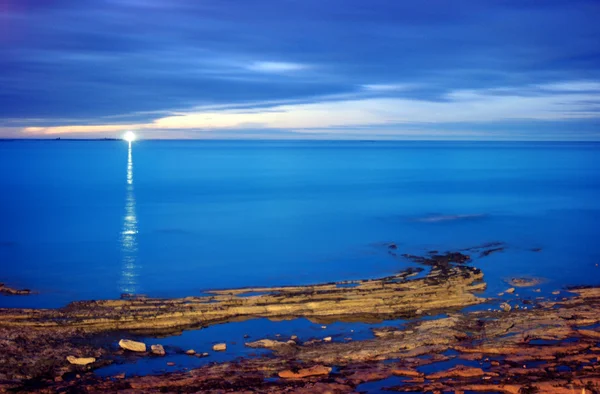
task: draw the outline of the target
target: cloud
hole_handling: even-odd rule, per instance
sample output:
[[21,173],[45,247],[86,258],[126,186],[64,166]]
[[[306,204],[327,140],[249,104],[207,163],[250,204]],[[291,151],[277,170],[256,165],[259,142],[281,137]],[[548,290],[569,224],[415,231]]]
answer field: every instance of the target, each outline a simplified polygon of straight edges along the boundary
[[567,82],[549,83],[538,85],[541,89],[554,91],[569,92],[600,92],[600,82],[592,81],[571,81]]
[[305,70],[311,67],[307,65],[298,63],[284,62],[262,61],[256,61],[247,66],[247,69],[251,71],[267,73],[287,73]]
[[[361,0],[329,0],[226,2],[218,0],[134,0],[95,2],[9,0],[0,17],[0,87],[0,137],[8,135],[7,127],[26,127],[28,136],[49,133],[117,134],[121,128],[146,130],[157,136],[192,135],[193,130],[227,130],[260,126],[272,130],[309,130],[313,134],[362,128],[388,128],[416,124],[415,133],[426,127],[462,122],[480,127],[500,122],[519,129],[517,122],[586,121],[586,128],[600,133],[597,114],[600,73],[600,52],[598,48],[600,3],[596,0],[533,2],[464,0],[459,5],[437,2],[435,7],[421,2],[379,1],[367,8]],[[528,128],[533,139],[542,131]],[[447,129],[449,138],[458,131]]]
[[503,122],[516,120],[527,121],[557,121],[591,119],[600,119],[600,92],[593,93],[549,92],[540,95],[534,86],[519,90],[512,88],[503,90],[503,94],[498,94],[496,90],[458,90],[447,93],[442,100],[420,100],[398,97],[370,97],[322,101],[317,98],[314,102],[304,103],[276,104],[252,108],[218,108],[181,112],[168,116],[158,117],[149,122],[139,123],[53,126],[49,127],[28,127],[23,130],[30,134],[43,134],[117,132],[127,130],[220,130],[250,128],[293,130],[312,130],[317,133],[321,130],[360,127],[376,127],[407,124],[438,124]]
[[378,92],[384,92],[405,91],[410,90],[418,88],[417,84],[406,83],[404,84],[369,84],[361,85],[362,89],[367,91]]

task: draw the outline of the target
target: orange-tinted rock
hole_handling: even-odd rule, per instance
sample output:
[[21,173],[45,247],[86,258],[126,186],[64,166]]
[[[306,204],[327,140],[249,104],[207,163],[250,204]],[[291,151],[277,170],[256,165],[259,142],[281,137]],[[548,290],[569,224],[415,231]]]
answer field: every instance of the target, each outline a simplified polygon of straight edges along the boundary
[[481,368],[462,366],[464,365],[459,365],[446,371],[442,371],[425,376],[428,379],[433,379],[456,378],[470,378],[484,376],[484,372]]
[[313,376],[327,375],[331,372],[332,368],[320,365],[316,365],[308,368],[299,369],[298,371],[286,370],[279,372],[278,376],[285,379],[300,379]]
[[424,374],[412,369],[394,369],[393,371],[392,369],[392,374],[397,376],[414,377],[420,377],[424,376]]

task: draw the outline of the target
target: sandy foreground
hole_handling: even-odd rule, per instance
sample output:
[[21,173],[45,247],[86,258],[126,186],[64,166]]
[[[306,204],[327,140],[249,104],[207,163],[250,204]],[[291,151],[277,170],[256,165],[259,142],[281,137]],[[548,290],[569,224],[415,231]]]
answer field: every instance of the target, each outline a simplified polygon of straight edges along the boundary
[[[116,300],[76,302],[60,309],[0,309],[0,391],[75,392],[178,392],[349,393],[362,391],[369,382],[393,392],[600,393],[600,287],[572,288],[568,297],[520,299],[515,293],[510,300],[494,300],[477,296],[485,287],[483,272],[470,265],[470,256],[455,252],[422,256],[405,256],[420,265],[386,278],[303,286],[222,290],[211,292],[209,296],[166,299],[132,297]],[[285,319],[304,317],[323,324],[334,321],[376,322],[385,319],[410,319],[404,325],[373,329],[373,339],[333,341],[329,338],[279,338],[248,341],[246,346],[273,350],[271,354],[223,363],[212,363],[196,369],[141,377],[119,375],[107,378],[96,376],[93,370],[111,363],[122,355],[134,354],[138,357],[163,357],[164,349],[132,343],[115,344],[130,333],[151,336],[169,335],[218,323],[256,318]],[[498,245],[488,245],[472,251],[484,256],[499,250]],[[492,308],[465,313],[462,308],[486,303]],[[514,280],[515,286],[536,286],[535,280]],[[429,373],[421,371],[423,366],[440,364]],[[3,286],[7,293],[20,296],[18,290]],[[426,318],[442,312],[447,315],[437,319]],[[390,252],[395,252],[396,245],[389,245]],[[189,354],[200,358],[207,354]]]

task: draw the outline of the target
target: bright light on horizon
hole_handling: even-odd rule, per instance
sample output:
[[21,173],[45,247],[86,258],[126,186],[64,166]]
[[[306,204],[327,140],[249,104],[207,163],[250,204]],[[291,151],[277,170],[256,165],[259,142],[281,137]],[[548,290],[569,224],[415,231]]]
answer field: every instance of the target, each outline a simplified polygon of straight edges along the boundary
[[134,133],[130,131],[127,131],[124,136],[123,139],[128,142],[130,143],[136,139],[136,137]]

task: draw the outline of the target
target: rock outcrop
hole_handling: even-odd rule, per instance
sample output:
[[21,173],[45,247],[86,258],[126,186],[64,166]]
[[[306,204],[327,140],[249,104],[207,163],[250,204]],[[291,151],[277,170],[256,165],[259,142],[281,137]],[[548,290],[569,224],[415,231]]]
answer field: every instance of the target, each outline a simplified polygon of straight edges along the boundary
[[[410,317],[427,312],[478,304],[487,301],[473,294],[484,289],[483,275],[479,269],[462,264],[470,258],[459,253],[450,253],[419,260],[423,263],[431,266],[430,272],[423,278],[410,279],[419,273],[420,269],[410,269],[389,277],[357,281],[354,287],[339,286],[335,283],[300,286],[222,290],[212,291],[213,296],[172,299],[139,298],[115,300],[74,302],[61,309],[0,309],[0,327],[7,326],[29,328],[73,327],[89,332],[120,330],[167,333],[192,327],[205,326],[230,320],[256,317],[281,318],[305,317],[323,323],[342,320],[378,321],[391,318]],[[259,292],[257,296],[243,296],[250,292]]]

